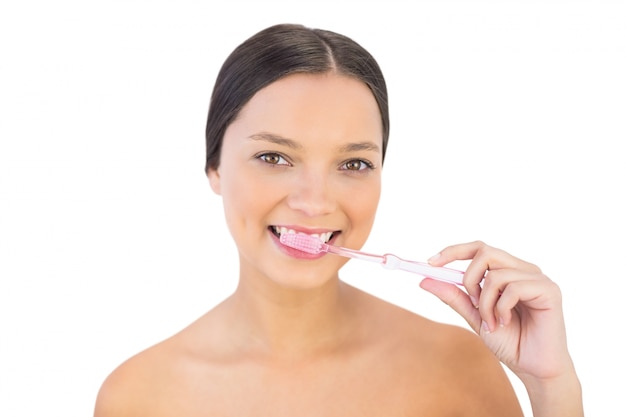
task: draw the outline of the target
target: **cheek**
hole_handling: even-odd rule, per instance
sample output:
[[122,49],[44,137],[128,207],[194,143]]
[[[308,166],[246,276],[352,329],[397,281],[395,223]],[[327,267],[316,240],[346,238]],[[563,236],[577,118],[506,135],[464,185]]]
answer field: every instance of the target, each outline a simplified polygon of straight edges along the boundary
[[346,199],[344,207],[349,211],[349,216],[353,219],[354,225],[357,230],[363,230],[365,236],[367,236],[373,224],[378,205],[380,199],[381,191],[380,182],[375,182],[368,185],[361,190],[353,190],[347,194],[348,198]]
[[247,229],[251,227],[255,224],[260,224],[264,222],[263,218],[268,214],[279,199],[278,192],[280,188],[274,186],[257,173],[253,172],[248,172],[243,167],[233,172],[231,171],[223,173],[221,185],[222,197],[227,221],[231,227],[244,227]]
[[226,219],[229,224],[234,225],[233,222],[242,223],[248,218],[253,216],[255,210],[259,207],[260,203],[257,197],[258,189],[251,180],[238,177],[229,177],[227,181],[222,180],[222,195]]

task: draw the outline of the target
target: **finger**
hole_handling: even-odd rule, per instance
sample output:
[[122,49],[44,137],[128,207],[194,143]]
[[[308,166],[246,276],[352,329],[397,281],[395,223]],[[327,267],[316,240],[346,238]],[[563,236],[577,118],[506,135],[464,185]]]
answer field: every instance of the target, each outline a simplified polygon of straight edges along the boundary
[[462,260],[473,259],[465,271],[463,283],[472,301],[475,302],[480,298],[482,290],[481,285],[487,272],[488,271],[506,268],[511,269],[518,269],[530,272],[541,273],[540,269],[535,265],[517,258],[502,250],[488,246],[483,241],[476,241],[472,242],[449,246],[429,260],[430,263],[437,266],[442,266],[454,260]]
[[429,259],[429,263],[436,266],[442,266],[455,260],[465,260],[472,259],[481,245],[485,243],[478,241],[453,245],[452,245],[445,248]]
[[[482,247],[486,246],[482,241],[475,241],[474,242],[452,245],[445,248],[436,255],[428,260],[433,266],[442,266],[456,260],[461,260],[475,259]],[[478,301],[480,297],[481,291],[480,283],[482,282],[487,267],[481,263],[477,263],[473,260],[465,271],[463,279],[463,284],[466,289],[471,301],[475,307],[478,307]]]
[[465,292],[455,285],[429,278],[425,278],[420,283],[421,288],[433,294],[464,318],[469,325],[476,333],[480,333],[481,318],[479,313]]
[[[554,311],[561,311],[562,297],[560,289],[557,284],[547,278],[541,279],[521,280],[509,283],[503,290],[495,306],[495,310],[501,325],[505,326],[510,323],[513,309],[521,304],[526,308],[536,312],[553,310]],[[561,315],[557,314],[555,317],[560,320]]]
[[477,261],[488,270],[506,268],[526,270],[530,272],[541,272],[537,266],[531,263],[522,260],[500,249],[492,247],[481,241],[472,242],[453,245],[447,247],[434,256],[429,259],[429,263],[436,266],[442,266],[456,260],[470,260]]
[[[478,308],[483,321],[486,323],[487,328],[491,331],[495,330],[497,325],[502,325],[510,323],[511,311],[516,305],[519,300],[516,296],[516,288],[519,288],[518,283],[546,280],[546,276],[513,269],[501,269],[488,272],[483,284]],[[501,299],[506,292],[505,301]],[[527,297],[532,295],[526,294]]]

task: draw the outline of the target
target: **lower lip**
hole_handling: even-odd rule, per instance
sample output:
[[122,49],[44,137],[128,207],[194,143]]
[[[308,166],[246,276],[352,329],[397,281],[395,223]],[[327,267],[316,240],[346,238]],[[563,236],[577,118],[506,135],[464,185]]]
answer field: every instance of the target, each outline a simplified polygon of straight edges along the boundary
[[322,257],[327,254],[325,252],[321,252],[316,254],[313,254],[296,249],[282,244],[277,236],[271,232],[269,232],[273,240],[280,250],[284,253],[291,257],[299,259],[308,260],[313,260],[318,259]]

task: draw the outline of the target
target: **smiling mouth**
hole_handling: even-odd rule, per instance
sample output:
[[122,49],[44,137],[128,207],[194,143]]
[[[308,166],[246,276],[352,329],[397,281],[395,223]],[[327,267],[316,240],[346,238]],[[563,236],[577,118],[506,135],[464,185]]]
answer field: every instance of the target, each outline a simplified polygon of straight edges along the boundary
[[[293,229],[289,229],[285,227],[275,226],[270,226],[269,229],[273,234],[279,238],[283,234],[293,233],[294,234],[306,234],[302,232],[298,232]],[[318,238],[322,243],[326,243],[330,241],[334,236],[340,233],[338,230],[334,232],[328,232],[316,234],[308,234],[307,235]]]

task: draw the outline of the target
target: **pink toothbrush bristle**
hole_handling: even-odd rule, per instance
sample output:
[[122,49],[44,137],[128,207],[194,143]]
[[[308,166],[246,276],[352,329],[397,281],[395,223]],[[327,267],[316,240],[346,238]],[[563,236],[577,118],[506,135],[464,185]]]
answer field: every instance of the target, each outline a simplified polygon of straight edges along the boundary
[[323,243],[317,238],[305,234],[297,233],[299,234],[289,233],[287,234],[282,234],[280,237],[280,242],[285,245],[299,250],[305,252],[312,254],[317,254],[321,252]]

